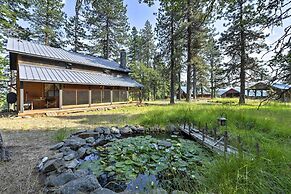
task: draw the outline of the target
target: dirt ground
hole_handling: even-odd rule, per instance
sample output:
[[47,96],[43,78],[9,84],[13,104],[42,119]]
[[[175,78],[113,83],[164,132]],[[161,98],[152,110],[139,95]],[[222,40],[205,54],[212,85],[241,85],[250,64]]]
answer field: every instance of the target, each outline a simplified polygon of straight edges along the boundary
[[48,154],[49,150],[49,146],[53,144],[51,136],[54,134],[50,131],[1,131],[4,141],[5,145],[7,146],[8,150],[12,152],[12,160],[8,162],[4,162],[0,163],[0,194],[25,194],[29,193],[33,194],[42,193],[42,188],[39,182],[39,175],[36,170],[36,166],[40,158]]
[[36,170],[36,167],[40,159],[49,154],[49,147],[55,143],[54,135],[58,129],[66,129],[70,131],[85,129],[93,129],[98,126],[111,125],[113,124],[122,125],[127,122],[130,117],[127,109],[116,110],[95,112],[71,114],[65,116],[53,117],[17,118],[0,118],[0,131],[3,137],[4,143],[12,153],[12,159],[10,162],[0,163],[0,194],[35,194],[42,193],[42,187],[39,180],[39,174]]

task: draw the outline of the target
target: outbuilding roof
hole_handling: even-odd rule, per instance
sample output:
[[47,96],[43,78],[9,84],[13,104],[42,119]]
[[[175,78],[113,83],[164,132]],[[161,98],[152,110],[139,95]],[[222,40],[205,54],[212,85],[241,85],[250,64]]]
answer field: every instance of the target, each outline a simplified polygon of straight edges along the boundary
[[40,44],[39,44],[29,41],[22,40],[14,38],[9,38],[8,41],[7,45],[7,49],[9,52],[21,54],[30,56],[37,57],[54,60],[71,63],[79,64],[87,66],[91,66],[101,68],[120,71],[127,72],[131,71],[127,68],[121,68],[119,63],[94,56],[86,55],[74,52],[70,52],[60,48],[56,48]]
[[38,66],[27,64],[19,64],[19,73],[20,81],[40,82],[49,83],[56,83],[63,84],[61,83],[70,84],[93,85],[109,86],[132,87],[143,87],[142,85],[132,79],[128,76],[118,76],[108,75],[103,73],[99,73],[90,71],[76,70],[62,68],[54,67],[42,66]]
[[291,85],[290,85],[283,83],[271,83],[268,81],[261,81],[259,82],[258,82],[254,84],[252,84],[249,88],[249,89],[264,90],[268,90],[272,89],[279,90],[287,90],[291,89]]

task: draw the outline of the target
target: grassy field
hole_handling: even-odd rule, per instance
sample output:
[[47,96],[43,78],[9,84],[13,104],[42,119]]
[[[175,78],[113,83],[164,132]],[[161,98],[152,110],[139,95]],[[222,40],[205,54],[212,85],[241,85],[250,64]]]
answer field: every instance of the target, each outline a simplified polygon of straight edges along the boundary
[[[137,107],[130,107],[107,111],[91,112],[72,114],[60,117],[49,117],[18,119],[0,118],[0,128],[4,133],[4,141],[8,139],[8,144],[12,146],[14,134],[22,134],[29,139],[29,134],[35,134],[31,138],[31,146],[37,147],[39,143],[38,140],[46,140],[52,142],[45,145],[51,144],[55,141],[60,140],[73,131],[83,129],[93,129],[98,126],[119,126],[127,124],[139,124],[149,126],[157,126],[166,127],[170,124],[189,122],[193,123],[197,126],[204,126],[207,124],[210,129],[217,127],[217,119],[222,114],[226,116],[228,121],[227,127],[219,128],[220,134],[226,129],[230,134],[230,141],[235,147],[238,134],[241,137],[244,151],[252,154],[243,154],[239,157],[230,157],[226,159],[218,155],[211,163],[205,165],[205,175],[201,182],[202,187],[197,189],[202,193],[291,193],[291,104],[271,103],[262,107],[258,110],[258,101],[249,101],[247,105],[241,106],[237,105],[237,100],[229,99],[216,99],[210,102],[202,101],[190,104],[184,103],[179,103],[173,106],[158,106],[160,105]],[[259,157],[256,153],[256,143],[259,143],[260,148]],[[0,164],[0,174],[2,169],[5,164]],[[185,181],[180,181],[181,186]],[[35,164],[38,160],[34,158]]]

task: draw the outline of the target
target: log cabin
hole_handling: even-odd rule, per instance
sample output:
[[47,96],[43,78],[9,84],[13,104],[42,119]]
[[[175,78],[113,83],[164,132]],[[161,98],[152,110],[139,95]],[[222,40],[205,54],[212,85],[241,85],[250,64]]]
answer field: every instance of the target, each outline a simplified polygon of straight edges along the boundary
[[123,49],[120,53],[120,63],[98,57],[67,51],[60,48],[56,48],[28,41],[12,38],[8,38],[7,51],[9,52],[10,66],[10,70],[15,76],[16,83],[10,85],[15,85],[15,92],[17,96],[17,112],[22,113],[28,110],[57,108],[62,109],[68,107],[72,107],[85,106],[90,107],[97,104],[106,103],[110,104],[115,103],[128,102],[131,95],[134,100],[138,100],[138,93],[143,86],[129,77],[130,70],[126,65],[126,54]]

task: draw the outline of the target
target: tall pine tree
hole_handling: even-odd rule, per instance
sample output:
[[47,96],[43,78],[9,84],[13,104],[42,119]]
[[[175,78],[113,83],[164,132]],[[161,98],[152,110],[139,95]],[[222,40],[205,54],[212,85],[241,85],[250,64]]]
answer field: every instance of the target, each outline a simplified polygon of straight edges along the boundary
[[169,64],[170,82],[170,103],[173,104],[175,103],[175,99],[177,74],[177,67],[176,63],[177,59],[177,50],[181,45],[179,44],[182,37],[180,31],[180,26],[182,22],[182,15],[180,11],[179,13],[180,8],[180,4],[175,1],[165,2],[167,1],[161,3],[161,7],[159,10],[158,17],[157,21],[158,21],[156,28],[158,40],[159,40],[158,47],[161,51],[161,53],[166,63]]
[[86,25],[84,20],[81,14],[82,12],[83,4],[83,0],[76,0],[75,9],[75,15],[71,17],[66,21],[65,30],[66,31],[67,41],[68,45],[72,47],[71,51],[77,52],[86,51],[87,47],[88,48],[85,42],[86,38],[86,33],[85,28],[86,30]]
[[91,28],[91,40],[93,44],[90,51],[92,55],[93,54],[101,55],[106,59],[110,58],[117,59],[119,58],[119,54],[120,48],[126,45],[127,35],[127,31],[129,30],[128,19],[126,15],[127,10],[125,4],[124,6],[123,0],[114,0],[110,1],[110,3],[106,0],[93,0],[87,7],[88,13],[87,11],[87,16],[88,22]]
[[134,28],[133,26],[131,33],[128,44],[129,48],[129,56],[128,54],[129,62],[131,63],[135,63],[139,61],[140,62],[141,49],[141,45],[140,36],[138,31],[135,26]]
[[63,2],[58,0],[32,0],[32,6],[33,4],[32,11],[32,16],[30,17],[30,21],[31,27],[33,30],[33,37],[44,43],[46,45],[55,46],[53,47],[58,47],[62,46],[63,43],[62,38],[62,32],[61,30],[64,24],[64,18],[65,14],[62,10],[64,6]]
[[151,65],[151,63],[154,57],[155,51],[154,34],[152,27],[152,26],[148,20],[147,20],[143,29],[141,29],[140,35],[140,39],[142,47],[142,52],[140,52],[141,57],[141,62],[148,66],[149,68]]
[[251,58],[250,53],[258,53],[267,46],[261,41],[265,38],[264,33],[257,28],[260,23],[260,18],[258,18],[254,3],[250,0],[239,0],[237,1],[228,1],[226,5],[226,10],[223,15],[226,21],[229,21],[225,26],[229,28],[221,35],[220,41],[224,50],[226,55],[230,57],[230,61],[226,64],[226,68],[228,73],[234,76],[239,74],[240,90],[240,94],[239,103],[244,105],[245,101],[245,95],[246,71],[255,68],[249,68],[254,65],[254,59]]

